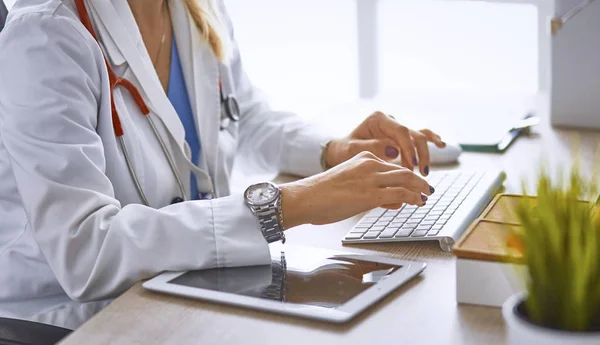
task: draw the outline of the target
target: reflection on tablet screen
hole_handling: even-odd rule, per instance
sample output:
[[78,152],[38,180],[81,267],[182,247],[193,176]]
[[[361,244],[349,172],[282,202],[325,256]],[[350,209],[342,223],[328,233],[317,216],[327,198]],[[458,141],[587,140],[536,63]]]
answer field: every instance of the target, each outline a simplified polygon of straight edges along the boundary
[[321,261],[310,271],[288,267],[283,252],[280,258],[272,261],[272,265],[212,269],[187,272],[169,281],[172,284],[268,299],[291,303],[312,305],[333,308],[343,304],[391,274],[401,268],[400,266],[362,260],[356,255],[346,256],[342,255],[330,257]]

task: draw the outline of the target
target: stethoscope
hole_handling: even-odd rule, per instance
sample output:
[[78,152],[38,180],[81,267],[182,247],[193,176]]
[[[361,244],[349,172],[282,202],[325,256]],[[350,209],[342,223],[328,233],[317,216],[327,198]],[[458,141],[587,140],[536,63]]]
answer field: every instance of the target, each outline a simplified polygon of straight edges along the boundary
[[[180,192],[180,196],[174,198],[171,203],[178,203],[187,200],[185,189],[183,184],[179,176],[177,167],[167,148],[151,116],[150,111],[137,88],[128,80],[117,76],[105,57],[104,57],[108,72],[110,86],[111,114],[114,132],[122,149],[126,164],[142,202],[149,207],[149,202],[143,190],[139,179],[134,169],[124,137],[124,133],[118,113],[114,101],[114,90],[117,86],[121,86],[127,90],[137,105],[140,111],[146,118],[154,135],[158,141],[178,185]],[[223,130],[227,128],[231,122],[237,122],[240,118],[240,110],[238,102],[233,94],[229,94],[225,95],[221,81],[219,79],[219,87],[221,106],[221,122],[220,129]],[[81,22],[97,42],[99,44],[97,36],[93,27],[86,7],[83,0],[75,0],[76,5]]]

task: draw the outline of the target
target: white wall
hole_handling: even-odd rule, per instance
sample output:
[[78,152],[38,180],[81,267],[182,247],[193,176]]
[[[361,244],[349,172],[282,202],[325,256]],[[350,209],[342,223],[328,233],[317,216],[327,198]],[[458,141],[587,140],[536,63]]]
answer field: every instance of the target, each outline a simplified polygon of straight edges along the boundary
[[[473,1],[421,0],[378,0],[379,66],[379,89],[381,93],[394,95],[407,90],[447,90],[532,93],[538,90],[538,63],[537,12],[535,6],[524,4],[508,4]],[[358,81],[356,3],[352,0],[225,0],[236,29],[236,34],[247,70],[253,82],[267,93],[275,107],[292,110],[310,116],[326,108],[358,99]],[[3,0],[9,9],[17,0]],[[574,2],[581,0],[563,0]]]
[[[379,0],[378,18],[380,75],[378,88],[382,94],[398,95],[405,90],[445,90],[536,93],[538,89],[538,19],[535,5],[491,3],[476,1],[420,0]],[[226,0],[247,69],[253,81],[268,93],[276,106],[307,114],[358,98],[358,69],[356,47],[356,2],[351,0]]]

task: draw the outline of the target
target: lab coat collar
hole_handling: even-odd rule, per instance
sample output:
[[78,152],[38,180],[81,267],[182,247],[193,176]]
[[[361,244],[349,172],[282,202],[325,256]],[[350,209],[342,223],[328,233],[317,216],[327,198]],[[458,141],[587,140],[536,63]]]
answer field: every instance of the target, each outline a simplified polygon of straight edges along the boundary
[[126,0],[87,0],[88,11],[94,22],[99,22],[96,27],[102,27],[100,34],[109,34],[101,36],[107,54],[111,62],[116,63],[126,61],[139,83],[142,96],[153,113],[160,118],[179,147],[180,151],[184,153],[185,132],[183,126],[162,87],[143,42],[142,38],[132,13]]
[[[200,163],[200,168],[207,167],[211,176],[215,176],[217,159],[220,112],[220,97],[218,88],[219,70],[219,63],[205,41],[201,39],[199,31],[182,1],[169,0],[174,33],[178,48],[192,109],[197,120],[196,123],[202,146],[203,159]],[[140,84],[143,97],[153,112],[160,118],[175,140],[181,152],[184,152],[185,132],[183,126],[162,87],[143,42],[142,38],[132,13],[126,0],[87,0],[88,9],[99,30],[105,47],[106,53],[113,64],[117,65],[127,62]]]
[[183,1],[169,0],[172,19],[172,24],[190,101],[202,147],[200,167],[208,166],[211,176],[215,176],[218,148],[218,142],[220,111],[220,97],[218,88],[219,64],[212,51],[201,37],[200,32]]

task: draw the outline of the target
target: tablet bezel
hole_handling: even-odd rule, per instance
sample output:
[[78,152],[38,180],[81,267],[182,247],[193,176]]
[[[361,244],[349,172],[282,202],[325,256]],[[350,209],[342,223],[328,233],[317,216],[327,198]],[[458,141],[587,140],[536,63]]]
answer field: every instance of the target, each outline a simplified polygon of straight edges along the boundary
[[188,271],[172,272],[167,272],[141,284],[144,288],[153,291],[191,298],[271,312],[337,323],[348,322],[370,306],[374,304],[422,272],[426,267],[426,263],[401,260],[390,258],[368,255],[337,252],[335,254],[350,258],[392,265],[401,266],[401,268],[391,274],[385,279],[379,282],[338,307],[332,308],[281,302],[253,297],[211,290],[196,288],[168,283],[173,279]]

